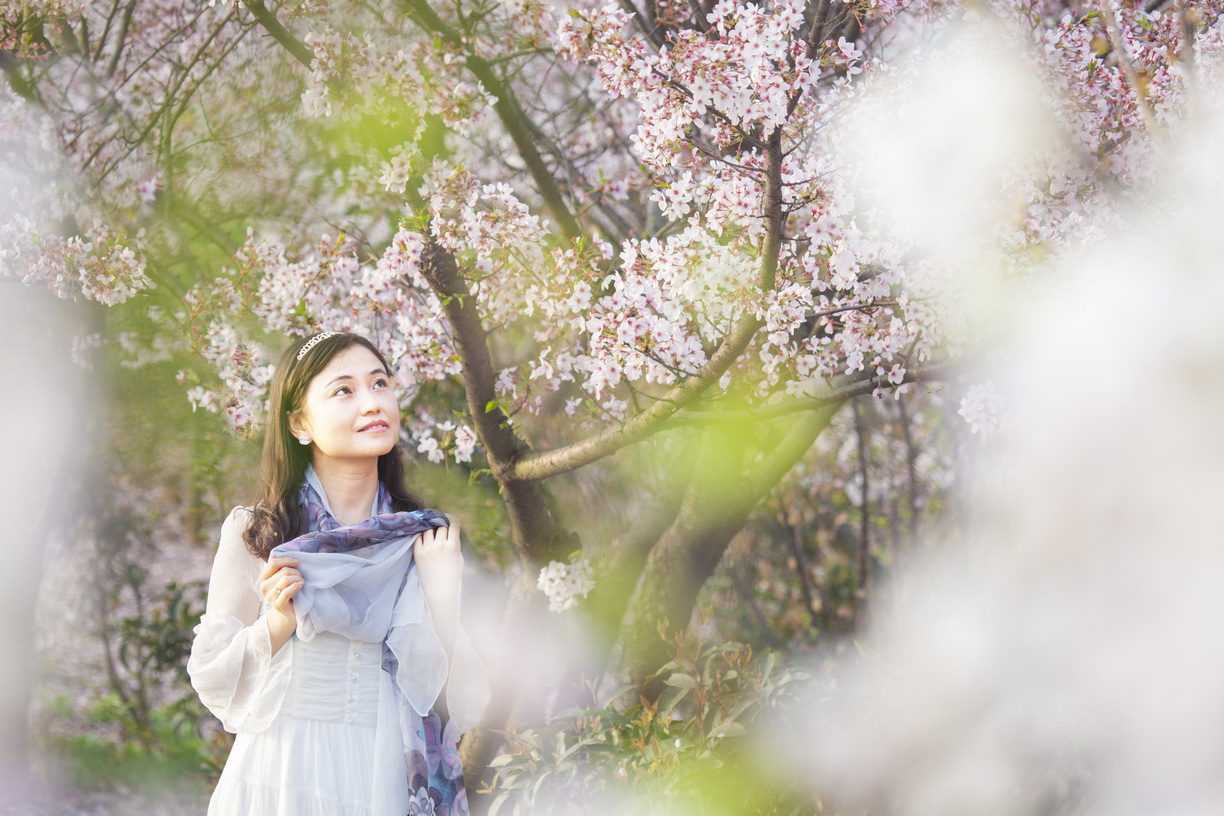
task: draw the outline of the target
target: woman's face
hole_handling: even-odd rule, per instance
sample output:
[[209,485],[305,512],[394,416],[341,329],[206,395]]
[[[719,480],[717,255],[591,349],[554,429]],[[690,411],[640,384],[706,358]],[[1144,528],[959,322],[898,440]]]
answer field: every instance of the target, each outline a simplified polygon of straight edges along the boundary
[[389,452],[397,442],[399,429],[399,410],[390,377],[374,354],[364,346],[354,345],[337,354],[309,383],[299,412],[289,415],[289,426],[295,436],[310,435],[315,464],[327,459],[347,460],[376,458]]

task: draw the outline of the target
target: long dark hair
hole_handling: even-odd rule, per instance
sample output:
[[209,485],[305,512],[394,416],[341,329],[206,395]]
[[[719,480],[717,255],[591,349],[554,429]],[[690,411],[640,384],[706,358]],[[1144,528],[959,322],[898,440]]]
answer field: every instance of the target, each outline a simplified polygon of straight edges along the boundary
[[[363,346],[373,353],[389,374],[390,369],[383,355],[369,340],[357,334],[339,333],[320,339],[302,355],[303,342],[293,343],[283,354],[276,368],[271,384],[267,421],[261,461],[257,500],[254,506],[252,521],[244,533],[244,539],[251,552],[265,560],[274,547],[305,532],[306,517],[296,498],[311,459],[310,447],[299,444],[289,426],[288,415],[300,411],[309,382],[338,354],[356,345]],[[389,493],[393,511],[421,510],[423,503],[405,487],[403,458],[398,444],[378,459],[378,477]]]

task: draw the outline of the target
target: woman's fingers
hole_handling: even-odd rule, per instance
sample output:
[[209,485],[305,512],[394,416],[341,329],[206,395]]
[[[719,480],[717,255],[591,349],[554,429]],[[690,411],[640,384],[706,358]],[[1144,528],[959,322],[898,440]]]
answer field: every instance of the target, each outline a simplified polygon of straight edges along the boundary
[[288,611],[289,601],[304,584],[301,574],[297,567],[300,561],[291,557],[276,557],[269,560],[262,570],[259,581],[261,593],[269,604],[282,611]]
[[279,570],[286,567],[296,567],[300,564],[296,558],[282,556],[278,557],[269,558],[262,570],[258,580],[262,581],[266,580]]
[[449,527],[443,528],[434,528],[422,532],[417,543],[418,555],[423,549],[426,553],[438,550],[458,550],[460,541],[459,522],[453,518],[449,518]]
[[299,578],[283,586],[279,587],[274,594],[275,599],[272,603],[273,606],[281,611],[288,611],[291,607],[291,600],[296,593],[304,586],[304,581]]

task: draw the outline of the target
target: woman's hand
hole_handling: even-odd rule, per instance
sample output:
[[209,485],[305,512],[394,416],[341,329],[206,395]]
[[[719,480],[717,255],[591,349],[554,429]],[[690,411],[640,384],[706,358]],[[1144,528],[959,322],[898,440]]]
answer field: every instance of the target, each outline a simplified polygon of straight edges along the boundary
[[289,557],[273,557],[268,560],[261,572],[257,583],[261,596],[271,607],[267,615],[273,655],[277,652],[296,630],[297,621],[291,598],[304,586],[304,581],[298,568],[299,560]]
[[414,557],[419,578],[427,599],[434,605],[458,597],[464,561],[460,546],[460,527],[456,519],[450,518],[448,527],[428,530],[422,533],[414,545]]

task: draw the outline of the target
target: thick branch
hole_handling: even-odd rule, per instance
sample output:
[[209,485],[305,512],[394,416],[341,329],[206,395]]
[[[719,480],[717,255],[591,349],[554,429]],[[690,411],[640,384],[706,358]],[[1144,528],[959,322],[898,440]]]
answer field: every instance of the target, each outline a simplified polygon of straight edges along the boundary
[[593,624],[590,635],[599,641],[591,651],[594,659],[606,661],[611,651],[627,607],[651,550],[674,522],[695,474],[695,465],[700,447],[697,443],[699,434],[691,434],[662,470],[663,476],[650,492],[650,498],[635,507],[632,524],[612,543],[607,552],[595,555],[598,571],[594,589],[585,601]]
[[509,476],[519,479],[541,479],[580,468],[650,436],[679,411],[697,398],[726,372],[745,350],[761,323],[756,317],[746,316],[741,320],[700,370],[671,389],[654,405],[620,425],[561,448],[526,457],[512,467]]
[[[695,400],[720,378],[741,357],[762,322],[751,315],[744,315],[700,370],[674,387],[652,406],[619,426],[561,448],[524,458],[513,467],[510,475],[517,479],[540,479],[577,469],[648,437],[683,408]],[[785,223],[782,207],[782,164],[781,129],[776,129],[770,137],[766,152],[766,178],[763,195],[766,228],[760,255],[759,287],[764,291],[774,288]]]
[[554,550],[564,547],[546,504],[542,488],[538,482],[526,482],[512,475],[511,465],[529,448],[510,426],[508,418],[496,402],[494,369],[488,346],[488,339],[476,302],[451,255],[432,241],[425,249],[422,266],[426,278],[441,298],[462,363],[468,411],[484,449],[493,476],[500,484],[506,501],[516,550],[527,565],[538,567],[557,554]]
[[487,334],[480,317],[476,303],[451,254],[431,241],[424,250],[422,266],[425,276],[441,299],[462,361],[469,413],[483,442],[494,477],[503,474],[508,464],[527,447],[509,427],[508,419],[496,402],[494,369],[488,347]]
[[287,30],[264,4],[263,0],[243,0],[244,5],[250,10],[256,19],[274,39],[286,48],[294,58],[309,69],[313,60],[314,55],[312,50]]
[[[126,37],[136,5],[137,0],[130,0],[123,12],[114,52],[108,64],[105,72],[107,76],[113,76],[120,61],[126,42]],[[100,50],[102,43],[101,39],[98,46]],[[104,30],[103,39],[108,32]]]
[[478,726],[465,734],[458,748],[469,794],[473,799],[472,813],[487,812],[488,801],[477,792],[489,782],[484,778],[493,759],[504,746],[507,725],[518,702],[524,695],[539,696],[540,689],[522,689],[516,679],[531,673],[522,671],[519,645],[539,636],[549,622],[540,616],[550,614],[541,610],[542,594],[534,587],[534,575],[523,573],[512,585],[503,615],[502,636],[493,654],[486,656],[492,680],[492,697]]
[[644,683],[665,661],[665,647],[656,630],[659,620],[667,620],[669,633],[686,628],[700,590],[712,573],[732,538],[743,527],[755,506],[800,459],[832,419],[838,407],[832,406],[800,416],[781,441],[745,474],[733,447],[738,443],[726,440],[726,433],[711,429],[708,438],[713,441],[697,468],[695,477],[676,520],[652,551],[622,629],[626,671],[649,700],[663,688],[661,680],[648,686]]

